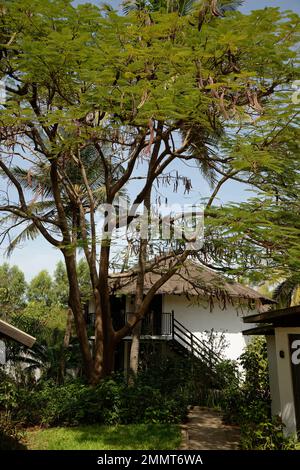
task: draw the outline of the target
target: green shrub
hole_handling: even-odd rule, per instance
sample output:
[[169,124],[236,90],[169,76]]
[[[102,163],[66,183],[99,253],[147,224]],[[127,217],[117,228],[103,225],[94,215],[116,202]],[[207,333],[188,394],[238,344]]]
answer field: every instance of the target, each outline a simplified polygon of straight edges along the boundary
[[138,383],[133,387],[126,388],[123,398],[124,398],[121,415],[121,422],[125,424],[134,423],[177,423],[182,421],[187,412],[187,406],[182,399],[169,396],[163,395],[160,390],[143,384]]
[[284,425],[279,417],[272,418],[271,413],[271,403],[269,383],[267,351],[265,338],[254,338],[254,339],[247,347],[241,357],[240,361],[244,369],[245,375],[244,380],[239,383],[235,382],[228,383],[224,388],[220,402],[222,408],[224,413],[224,419],[226,423],[237,424],[241,426],[241,448],[245,450],[286,450],[295,448],[295,443],[284,435]]
[[243,389],[248,401],[261,400],[269,404],[270,404],[270,396],[269,377],[268,364],[267,347],[265,337],[255,337],[248,345],[240,358],[240,362],[245,372],[245,380],[243,384]]
[[252,423],[247,423],[242,426],[241,439],[241,446],[243,450],[295,450],[295,441],[292,439],[284,436],[284,425],[279,417],[275,417],[272,419],[258,424]]
[[146,369],[140,371],[136,383],[145,386],[149,386],[160,391],[161,395],[167,398],[173,398],[180,401],[186,407],[189,405],[205,405],[208,391],[217,387],[217,377],[214,377],[205,365],[199,361],[189,358],[174,356],[162,358],[161,354],[152,355],[151,361],[149,361]]
[[163,395],[158,389],[138,383],[133,387],[128,387],[121,379],[106,379],[94,388],[76,381],[59,386],[55,385],[51,382],[44,382],[37,388],[33,390],[19,389],[18,394],[18,407],[12,411],[16,419],[26,425],[35,425],[40,424],[46,426],[88,424],[98,423],[110,425],[115,424],[146,423],[178,423],[186,416],[187,406],[184,400],[179,397],[170,397]]
[[15,423],[11,419],[10,413],[0,413],[0,451],[7,450],[19,450],[26,449],[26,446],[21,443],[21,439],[23,438],[23,434]]
[[85,385],[78,381],[71,382],[61,386],[56,386],[50,382],[44,382],[40,388],[31,391],[23,390],[19,392],[19,409],[17,413],[18,419],[28,425],[40,424],[49,426],[60,425],[76,425],[80,423],[97,423],[114,424],[119,422],[119,409],[121,405],[121,393],[123,387],[112,380],[104,381],[96,387],[92,387]]
[[10,411],[18,406],[18,401],[17,397],[18,393],[18,388],[16,382],[12,378],[8,376],[0,366],[0,413]]

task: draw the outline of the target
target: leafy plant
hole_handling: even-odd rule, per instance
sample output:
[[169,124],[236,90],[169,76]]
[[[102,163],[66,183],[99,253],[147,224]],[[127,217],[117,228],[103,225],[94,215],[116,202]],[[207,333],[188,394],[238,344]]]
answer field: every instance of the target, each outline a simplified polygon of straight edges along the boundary
[[95,387],[88,386],[76,380],[57,387],[52,381],[42,382],[32,390],[22,388],[18,390],[17,399],[17,406],[12,408],[12,414],[15,419],[22,422],[26,425],[41,425],[45,426],[89,424],[97,423],[110,425],[115,424],[146,423],[180,423],[187,413],[187,403],[183,397],[163,395],[158,389],[141,384],[135,387],[128,387],[122,379],[117,378],[104,380]]
[[0,413],[0,451],[7,450],[19,450],[26,449],[25,445],[21,443],[21,441],[24,435],[23,433],[14,422],[13,423],[9,415]]
[[280,418],[276,415],[273,419],[261,422],[257,425],[252,423],[247,423],[242,426],[241,441],[241,445],[244,450],[295,450],[295,440],[284,436],[284,426]]
[[253,339],[246,348],[244,353],[240,356],[240,361],[244,369],[244,379],[237,382],[228,382],[225,386],[219,403],[224,413],[224,420],[228,423],[241,425],[241,447],[245,450],[286,450],[295,448],[295,443],[292,439],[285,437],[284,430],[284,425],[279,416],[271,417],[271,406],[270,391],[268,375],[268,365],[266,343],[265,338],[258,337]]

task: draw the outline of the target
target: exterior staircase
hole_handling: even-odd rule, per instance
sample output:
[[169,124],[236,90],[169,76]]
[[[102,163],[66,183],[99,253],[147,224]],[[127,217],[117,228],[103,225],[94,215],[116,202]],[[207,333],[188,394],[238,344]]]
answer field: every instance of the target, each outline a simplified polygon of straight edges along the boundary
[[181,355],[188,358],[193,358],[199,361],[207,367],[210,371],[214,372],[218,363],[222,361],[221,357],[212,350],[208,342],[204,341],[200,339],[189,330],[172,315],[172,337],[170,345],[171,349]]
[[[144,340],[166,340],[171,350],[183,357],[194,359],[199,363],[201,362],[210,372],[214,372],[218,363],[222,361],[221,357],[213,351],[209,342],[200,339],[175,318],[173,310],[171,313],[161,313],[158,315],[153,315],[149,314],[142,320],[141,339]],[[128,317],[132,313],[127,313]]]

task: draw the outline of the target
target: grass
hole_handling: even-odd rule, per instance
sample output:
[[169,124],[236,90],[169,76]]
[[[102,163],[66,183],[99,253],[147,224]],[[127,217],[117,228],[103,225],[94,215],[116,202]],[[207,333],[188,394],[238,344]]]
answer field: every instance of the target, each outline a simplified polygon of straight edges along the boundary
[[82,426],[71,428],[63,427],[28,431],[26,435],[26,444],[28,449],[35,450],[174,450],[178,448],[181,440],[179,427],[175,425],[161,424],[134,424],[130,425],[121,425],[115,426],[93,425]]

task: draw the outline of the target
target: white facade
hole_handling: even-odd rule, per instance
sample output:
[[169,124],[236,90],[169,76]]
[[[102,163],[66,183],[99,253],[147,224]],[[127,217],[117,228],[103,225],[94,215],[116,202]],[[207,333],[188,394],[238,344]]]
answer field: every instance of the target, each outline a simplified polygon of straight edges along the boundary
[[294,334],[300,335],[300,327],[277,327],[275,330],[275,336],[267,336],[269,367],[270,384],[272,403],[272,414],[281,416],[282,420],[286,427],[284,432],[288,435],[294,435],[297,431],[293,383],[292,377],[291,356],[289,344],[289,335]]
[[[250,339],[242,334],[243,326],[243,316],[259,313],[255,310],[250,310],[245,306],[243,310],[228,303],[224,310],[220,307],[216,299],[213,308],[211,312],[208,302],[205,301],[199,302],[196,297],[188,299],[186,295],[162,295],[162,312],[167,313],[174,311],[174,318],[184,325],[191,332],[201,339],[205,333],[213,330],[218,333],[223,333],[228,346],[224,352],[226,359],[236,360],[242,354],[245,347]],[[126,311],[129,312],[133,311],[134,300],[132,296],[128,296],[126,300]],[[164,319],[163,317],[162,332],[162,336],[166,333],[164,326]],[[250,324],[249,328],[256,326]]]
[[[250,310],[246,305],[242,308],[228,303],[223,310],[216,299],[212,311],[209,305],[205,300],[199,301],[195,296],[188,299],[186,295],[162,295],[162,313],[169,313],[174,312],[174,318],[177,320],[191,332],[201,339],[205,333],[213,330],[217,333],[223,333],[228,346],[224,352],[226,359],[236,360],[243,352],[245,347],[249,341],[249,337],[242,335],[243,325],[243,317],[249,315],[254,315],[259,312],[256,310]],[[134,309],[134,296],[130,295],[126,297],[126,312],[132,312]],[[168,321],[166,317],[163,317],[162,324],[161,336],[166,335],[168,326],[163,323]],[[93,301],[90,301],[89,308],[89,312],[94,312],[94,308]],[[256,326],[250,324],[249,328]]]
[[213,330],[219,333],[224,333],[225,338],[229,345],[224,352],[227,359],[236,360],[242,353],[249,339],[242,334],[243,326],[243,316],[258,313],[245,307],[243,311],[232,305],[228,304],[224,310],[218,305],[217,299],[211,312],[209,305],[197,302],[196,298],[187,299],[186,295],[165,295],[163,298],[163,312],[169,312],[174,311],[174,317],[189,330],[201,339],[204,332]]
[[5,342],[1,340],[0,341],[0,364],[2,365],[6,363],[6,349]]

